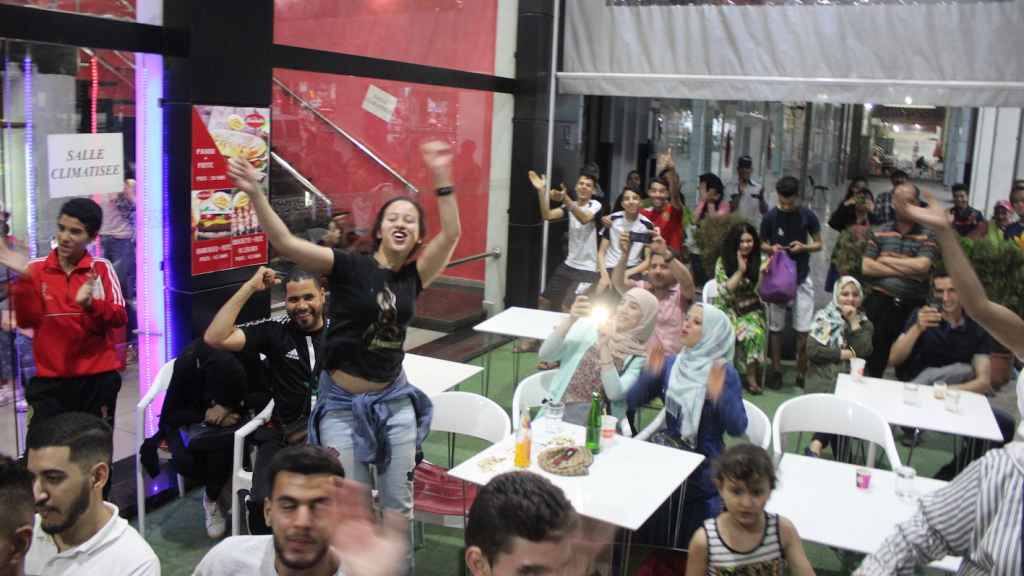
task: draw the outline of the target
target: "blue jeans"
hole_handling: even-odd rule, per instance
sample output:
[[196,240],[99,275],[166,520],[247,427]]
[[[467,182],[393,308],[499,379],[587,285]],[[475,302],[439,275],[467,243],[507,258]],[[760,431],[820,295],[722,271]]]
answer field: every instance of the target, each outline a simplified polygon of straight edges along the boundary
[[[381,506],[385,509],[397,511],[411,521],[413,516],[413,480],[415,463],[417,423],[415,410],[410,400],[404,398],[388,403],[393,415],[388,422],[388,435],[391,451],[391,463],[384,472],[377,471],[377,485]],[[370,464],[355,461],[353,434],[353,415],[351,411],[333,411],[325,414],[321,420],[319,429],[321,445],[337,450],[347,478],[371,486]],[[410,545],[408,557],[408,572],[412,574],[412,549]]]

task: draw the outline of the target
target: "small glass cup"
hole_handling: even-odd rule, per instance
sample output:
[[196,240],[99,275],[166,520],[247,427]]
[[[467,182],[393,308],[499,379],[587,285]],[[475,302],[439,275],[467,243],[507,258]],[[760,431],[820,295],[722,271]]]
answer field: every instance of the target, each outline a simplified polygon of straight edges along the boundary
[[871,474],[871,470],[867,468],[857,468],[856,473],[856,487],[861,490],[870,490]]
[[603,415],[601,418],[600,443],[600,450],[602,454],[613,445],[615,440],[617,421],[618,420],[615,416],[607,415]]
[[945,396],[945,406],[946,410],[952,413],[959,413],[960,409],[961,391],[954,389],[947,389]]
[[938,381],[933,384],[933,394],[935,399],[941,400],[945,399],[948,388],[948,384],[943,381]]
[[897,497],[905,499],[913,499],[916,495],[915,483],[916,475],[916,470],[908,466],[901,466],[896,468],[895,493]]
[[919,398],[919,384],[911,382],[906,382],[903,386],[903,402],[908,405],[915,406],[918,404]]
[[850,361],[850,374],[855,382],[862,382],[866,365],[866,360],[862,358],[852,358]]

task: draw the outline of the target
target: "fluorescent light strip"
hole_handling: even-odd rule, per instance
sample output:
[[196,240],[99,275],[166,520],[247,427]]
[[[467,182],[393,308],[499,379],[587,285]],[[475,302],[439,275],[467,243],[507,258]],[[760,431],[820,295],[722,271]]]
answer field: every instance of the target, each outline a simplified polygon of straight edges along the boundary
[[[163,147],[163,113],[159,103],[163,93],[163,62],[161,56],[152,54],[136,54],[136,171],[137,305],[139,335],[139,393],[141,398],[147,392],[167,357],[166,339],[167,327],[164,273],[162,269],[168,237],[165,214],[166,186]],[[147,409],[145,420],[145,433],[149,437],[157,431],[159,413],[163,400],[159,396]]]
[[37,239],[37,195],[34,160],[34,135],[33,108],[34,104],[33,91],[33,65],[29,48],[26,46],[26,53],[23,60],[24,115],[25,129],[25,164],[27,241],[29,245],[29,254],[33,259],[38,255]]
[[90,74],[91,78],[90,91],[90,119],[91,133],[97,133],[97,105],[99,84],[97,59],[94,55],[90,60]]

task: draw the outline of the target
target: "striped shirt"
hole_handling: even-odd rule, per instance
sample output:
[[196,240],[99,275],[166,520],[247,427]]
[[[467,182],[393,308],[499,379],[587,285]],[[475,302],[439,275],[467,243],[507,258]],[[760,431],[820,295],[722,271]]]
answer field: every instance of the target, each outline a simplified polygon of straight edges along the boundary
[[[907,257],[928,257],[933,263],[937,256],[937,244],[933,233],[917,224],[906,234],[899,233],[895,221],[875,227],[869,235],[867,247],[864,254],[866,258],[876,259],[882,256]],[[894,297],[925,300],[929,289],[927,276],[920,278],[912,278],[897,276],[872,278],[874,288]]]
[[761,541],[754,549],[744,552],[733,549],[724,539],[718,529],[717,518],[706,519],[703,526],[707,534],[708,546],[708,563],[706,575],[711,576],[727,575],[731,576],[780,575],[784,573],[785,562],[778,515],[765,513],[765,526]]
[[948,485],[920,499],[917,511],[913,517],[897,526],[896,531],[887,538],[875,553],[866,558],[855,574],[860,576],[913,575],[917,567],[950,555],[963,557],[958,576],[1009,576],[1022,574],[1022,492],[1024,488],[1024,443],[1014,442],[1003,448],[989,451],[985,456],[971,464]]

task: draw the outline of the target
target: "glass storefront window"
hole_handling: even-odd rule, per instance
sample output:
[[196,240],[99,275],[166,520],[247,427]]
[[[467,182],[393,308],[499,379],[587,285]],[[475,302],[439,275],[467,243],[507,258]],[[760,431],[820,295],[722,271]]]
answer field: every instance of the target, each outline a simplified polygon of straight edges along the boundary
[[[135,206],[133,165],[135,160],[134,56],[111,51],[0,40],[0,160],[0,215],[8,227],[6,240],[18,250],[40,258],[49,254],[61,205],[72,196],[92,197],[104,211],[104,225],[90,251],[113,262],[129,313],[129,325],[115,335],[127,359],[134,329],[135,247]],[[11,274],[0,266],[0,313],[5,321],[0,327],[0,453],[17,454],[23,445],[24,419],[23,385],[34,373],[31,331],[15,329],[5,290]],[[137,373],[131,368],[125,371],[123,392],[137,393]],[[106,178],[85,177],[79,166],[101,166]],[[115,442],[118,459],[134,449],[132,443]]]
[[[274,41],[279,44],[427,65],[485,74],[495,74],[496,37],[500,0],[351,0],[344,2],[333,0],[275,0]],[[327,29],[338,33],[325,34]]]
[[120,20],[134,21],[136,15],[135,0],[0,0],[0,4],[8,4],[49,10],[69,12],[98,16]]
[[[423,164],[419,147],[425,141],[439,139],[452,145],[455,155],[455,180],[462,220],[462,236],[453,259],[486,251],[489,187],[491,176],[491,133],[493,97],[490,93],[335,75],[275,69],[272,111],[272,148],[277,158],[271,163],[272,202],[294,233],[318,242],[330,224],[332,215],[346,213],[344,236],[357,250],[373,245],[370,235],[378,209],[386,200],[397,195],[410,194],[421,202],[427,214],[428,236],[437,232],[438,220],[433,185]],[[446,276],[474,282],[484,282],[484,263],[480,261],[448,269]],[[301,184],[285,164],[311,183],[315,191]]]

